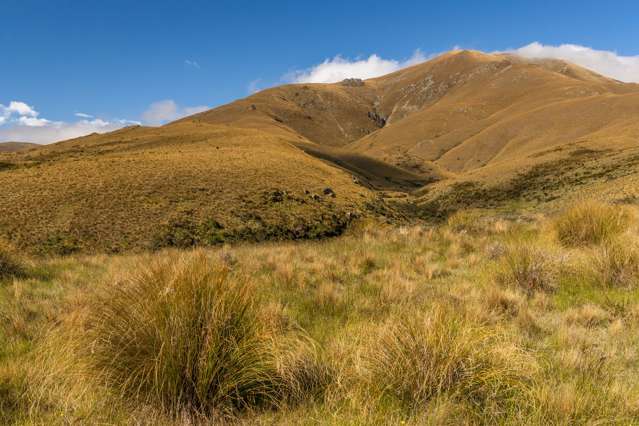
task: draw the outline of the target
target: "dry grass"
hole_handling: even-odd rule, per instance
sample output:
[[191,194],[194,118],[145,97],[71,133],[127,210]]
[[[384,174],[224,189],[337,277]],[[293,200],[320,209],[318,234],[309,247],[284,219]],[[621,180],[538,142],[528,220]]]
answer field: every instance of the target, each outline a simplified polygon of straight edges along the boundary
[[[373,193],[354,183],[350,175],[309,156],[291,145],[285,137],[258,131],[192,123],[179,123],[161,128],[128,128],[110,134],[90,136],[17,154],[9,160],[18,165],[0,172],[0,237],[10,235],[18,248],[43,254],[64,255],[81,252],[121,252],[167,246],[182,246],[217,244],[223,241],[308,238],[339,234],[346,213],[360,211]],[[337,194],[335,198],[322,194],[327,185]]]
[[568,247],[578,247],[599,244],[610,240],[626,231],[630,226],[634,218],[629,209],[619,206],[613,206],[593,201],[585,201],[566,211],[555,220],[554,225],[557,237],[562,244]]
[[507,247],[501,259],[497,276],[498,281],[504,284],[516,287],[531,295],[538,291],[552,291],[556,286],[556,282],[557,266],[551,254],[545,249],[535,244],[521,240],[520,242],[512,243]]
[[523,409],[530,380],[535,369],[534,361],[519,349],[503,346],[505,342],[492,330],[476,325],[460,317],[460,313],[450,309],[436,308],[428,317],[419,316],[399,319],[384,327],[371,349],[368,358],[373,383],[414,409],[425,406],[431,400],[445,396],[465,403],[470,411],[483,420],[498,419],[514,406]]
[[625,288],[635,288],[639,282],[639,248],[636,241],[628,238],[626,239],[609,241],[596,248],[590,262],[590,266],[593,278],[595,282],[602,286],[608,287]]
[[310,394],[314,394],[326,384],[327,374],[313,356],[313,346],[297,338],[289,337],[285,344],[279,344],[275,331],[266,327],[260,317],[251,285],[227,279],[228,272],[209,262],[201,252],[158,263],[108,286],[90,304],[82,340],[72,345],[84,349],[78,355],[96,376],[97,380],[127,399],[133,399],[144,405],[154,406],[174,415],[189,413],[205,416],[228,417],[242,411],[276,407],[288,401],[302,401]]
[[103,375],[106,383],[126,396],[159,406],[174,414],[189,409],[199,413],[218,413],[223,415],[237,410],[275,404],[279,390],[274,357],[268,336],[261,328],[250,295],[250,286],[226,282],[225,271],[217,271],[202,257],[193,259],[177,259],[176,263],[156,265],[110,287],[93,304],[88,321],[86,348],[91,349],[85,354],[95,369]]
[[635,424],[639,419],[639,294],[636,286],[627,284],[603,285],[593,278],[593,257],[607,246],[564,249],[553,236],[551,222],[541,218],[537,222],[509,223],[506,231],[488,228],[480,233],[456,232],[448,227],[363,227],[358,233],[322,242],[230,246],[193,253],[170,251],[144,255],[61,258],[34,262],[35,278],[15,278],[10,286],[0,286],[0,376],[0,400],[4,409],[2,422],[9,424],[137,424],[182,425],[227,423],[240,424],[531,424]]
[[460,232],[479,233],[486,230],[487,226],[485,219],[479,212],[468,210],[463,210],[455,213],[447,219],[447,224],[449,228],[456,232]]
[[26,267],[24,262],[15,249],[8,243],[0,239],[0,280],[12,277],[16,277],[24,275],[26,271]]

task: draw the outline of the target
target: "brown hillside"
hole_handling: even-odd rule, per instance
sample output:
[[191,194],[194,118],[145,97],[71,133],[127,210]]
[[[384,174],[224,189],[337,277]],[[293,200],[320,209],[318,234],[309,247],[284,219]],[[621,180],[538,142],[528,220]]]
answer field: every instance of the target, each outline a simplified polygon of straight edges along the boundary
[[[589,144],[600,148],[614,142],[622,147],[630,145],[637,134],[632,129],[639,113],[639,88],[635,85],[625,84],[610,80],[575,66],[558,61],[528,61],[508,55],[488,55],[475,52],[459,52],[446,55],[427,63],[374,80],[386,92],[381,103],[382,112],[390,117],[388,126],[353,143],[350,148],[399,164],[409,161],[432,161],[453,172],[463,172],[501,161],[512,161],[539,151],[590,138]],[[621,135],[616,130],[620,126],[626,129]]]
[[22,142],[0,142],[0,152],[15,152],[37,147],[37,144]]
[[[0,171],[0,232],[19,245],[43,253],[82,250],[114,251],[167,246],[185,246],[248,239],[313,238],[338,233],[373,195],[370,191],[355,183],[349,174],[304,153],[284,139],[256,130],[206,124],[178,123],[160,128],[134,127],[103,135],[95,135],[44,147],[12,159],[12,167]],[[336,195],[323,193],[328,186]]]
[[158,128],[132,127],[102,135],[96,134],[23,152],[0,155],[0,234],[34,251],[113,250],[213,243],[243,239],[313,238],[340,233],[354,216],[371,211],[389,213],[378,201],[377,191],[408,204],[408,210],[422,217],[441,216],[462,207],[495,207],[521,202],[548,202],[588,194],[616,200],[639,200],[636,183],[639,172],[639,86],[615,81],[558,60],[531,61],[508,55],[456,51],[380,78],[365,81],[349,80],[334,84],[302,84],[277,87]]

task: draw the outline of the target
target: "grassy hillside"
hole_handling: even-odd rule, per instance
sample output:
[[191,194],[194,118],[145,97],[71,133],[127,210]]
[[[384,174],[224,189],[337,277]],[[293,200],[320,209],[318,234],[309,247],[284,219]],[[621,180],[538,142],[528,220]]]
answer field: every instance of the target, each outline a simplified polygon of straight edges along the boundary
[[29,149],[34,148],[38,146],[37,144],[20,142],[0,142],[0,152],[16,152]]
[[249,97],[157,128],[133,127],[102,135],[93,135],[25,151],[0,154],[0,235],[19,247],[36,253],[110,252],[204,245],[241,240],[251,241],[316,238],[341,234],[355,217],[370,216],[435,221],[463,208],[554,209],[554,204],[585,194],[609,201],[631,201],[639,198],[635,185],[639,170],[639,86],[615,81],[562,61],[540,61],[469,51],[455,51],[389,75],[365,81],[349,79],[339,83],[286,85],[265,90]]
[[351,218],[365,213],[365,204],[374,200],[372,193],[364,187],[355,183],[349,174],[305,154],[284,139],[253,130],[203,124],[179,123],[161,128],[132,128],[105,135],[97,135],[45,147],[10,159],[9,166],[0,172],[0,233],[18,246],[43,253],[68,253],[80,250],[115,251],[213,243],[243,239],[253,240],[315,237],[339,234]]
[[537,152],[580,141],[592,148],[631,147],[636,140],[637,130],[634,120],[639,111],[639,86],[610,80],[569,64],[555,61],[529,61],[507,55],[488,55],[477,52],[462,51],[442,56],[432,61],[371,81],[384,90],[380,107],[389,124],[380,130],[353,143],[352,148],[398,164],[411,160],[433,161],[452,172],[465,172],[497,163],[515,162],[510,169],[522,166],[520,159]]
[[223,421],[235,424],[633,424],[639,423],[639,314],[639,256],[636,209],[587,203],[554,217],[530,216],[510,220],[471,211],[456,214],[440,227],[392,227],[373,223],[336,240],[229,246],[216,249],[119,256],[71,257],[32,261],[13,255],[22,272],[0,278],[0,422],[4,424],[218,424]]

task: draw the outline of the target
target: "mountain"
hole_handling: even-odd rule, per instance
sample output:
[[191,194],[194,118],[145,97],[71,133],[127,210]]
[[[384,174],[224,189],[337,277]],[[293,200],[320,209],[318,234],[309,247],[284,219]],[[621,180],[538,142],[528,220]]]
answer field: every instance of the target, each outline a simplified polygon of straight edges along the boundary
[[568,63],[555,60],[528,60],[511,55],[458,50],[382,77],[363,81],[351,78],[336,84],[297,84],[280,86],[158,128],[133,127],[102,135],[91,135],[0,158],[0,186],[9,189],[0,193],[0,232],[19,245],[43,251],[106,250],[112,251],[250,239],[312,238],[340,233],[354,217],[382,214],[392,218],[410,216],[427,219],[440,218],[462,207],[495,208],[516,205],[533,206],[564,201],[585,194],[617,201],[639,200],[639,85],[615,81]]
[[39,146],[38,144],[22,142],[0,142],[0,153],[5,152],[15,152],[24,150],[32,148]]
[[[259,128],[270,131],[285,131],[323,147],[337,146],[348,151],[369,156],[420,175],[432,184],[420,191],[426,214],[433,214],[433,207],[446,213],[450,189],[464,183],[463,202],[479,207],[492,206],[517,198],[544,201],[590,192],[592,184],[608,198],[619,199],[639,197],[633,188],[639,133],[639,85],[619,82],[566,62],[557,60],[530,60],[507,54],[489,54],[473,51],[453,51],[421,64],[378,78],[355,83],[351,80],[336,84],[314,84],[281,86],[187,119]],[[617,189],[612,191],[604,184],[611,179],[620,179]]]

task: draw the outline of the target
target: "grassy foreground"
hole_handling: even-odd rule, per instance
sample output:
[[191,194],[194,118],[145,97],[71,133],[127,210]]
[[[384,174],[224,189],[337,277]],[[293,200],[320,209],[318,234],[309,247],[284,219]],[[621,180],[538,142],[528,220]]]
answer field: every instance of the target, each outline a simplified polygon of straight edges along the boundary
[[24,260],[13,252],[0,258],[0,424],[287,424],[639,424],[639,253],[636,213],[633,208],[586,203],[556,218],[538,216],[506,220],[468,211],[457,214],[441,227],[396,227],[367,224],[340,238],[318,242],[264,244],[122,256],[65,257],[48,260]]

